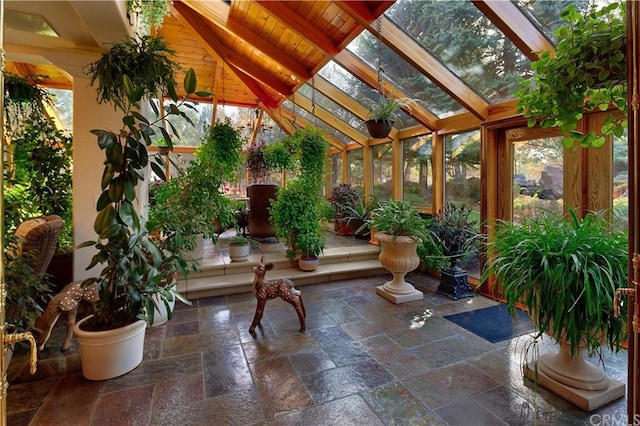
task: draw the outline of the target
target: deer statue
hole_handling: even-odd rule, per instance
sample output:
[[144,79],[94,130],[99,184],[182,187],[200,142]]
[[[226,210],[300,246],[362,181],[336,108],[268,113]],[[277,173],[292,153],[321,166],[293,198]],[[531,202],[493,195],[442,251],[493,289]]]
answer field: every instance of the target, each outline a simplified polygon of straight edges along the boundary
[[265,263],[261,262],[251,269],[255,276],[253,283],[253,291],[254,295],[257,299],[257,305],[255,315],[252,323],[248,331],[253,333],[256,326],[260,324],[266,302],[270,299],[278,297],[294,306],[296,310],[300,323],[300,332],[305,332],[305,321],[306,313],[300,291],[294,288],[294,284],[290,279],[283,278],[273,281],[269,281],[264,278],[267,271],[272,270],[274,266],[273,262]]
[[65,286],[48,304],[42,315],[36,319],[35,326],[31,330],[35,337],[39,350],[43,350],[51,334],[53,328],[61,315],[66,315],[66,336],[61,346],[61,350],[65,351],[69,348],[77,315],[78,308],[80,303],[87,303],[95,314],[96,308],[95,304],[99,297],[99,293],[97,285],[82,286],[82,281],[76,281]]

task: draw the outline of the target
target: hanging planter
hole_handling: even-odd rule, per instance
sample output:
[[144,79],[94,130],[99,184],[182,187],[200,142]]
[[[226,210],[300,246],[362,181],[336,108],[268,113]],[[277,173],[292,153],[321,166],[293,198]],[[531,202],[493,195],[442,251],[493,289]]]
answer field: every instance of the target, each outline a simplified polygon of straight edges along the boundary
[[383,139],[388,137],[391,131],[394,121],[385,119],[371,119],[364,122],[369,133],[372,138],[379,139]]

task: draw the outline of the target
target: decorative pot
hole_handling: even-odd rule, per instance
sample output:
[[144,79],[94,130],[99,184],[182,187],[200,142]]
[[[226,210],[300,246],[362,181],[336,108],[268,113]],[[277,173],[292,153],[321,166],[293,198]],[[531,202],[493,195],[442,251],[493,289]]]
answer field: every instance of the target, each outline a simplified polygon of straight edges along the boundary
[[81,329],[82,324],[93,316],[87,316],[74,325],[74,334],[76,335],[79,347],[83,376],[90,380],[105,380],[117,377],[127,373],[135,368],[142,362],[143,356],[145,332],[147,323],[142,320],[114,330],[100,331],[86,331]]
[[339,235],[344,236],[350,236],[354,234],[354,230],[353,226],[352,226],[345,221],[340,220],[338,223],[339,223],[338,227],[338,231]]
[[316,256],[303,256],[299,258],[298,263],[298,267],[303,271],[312,271],[316,270],[319,264],[319,258]]
[[411,284],[406,282],[404,278],[407,273],[417,268],[420,262],[419,256],[417,254],[417,247],[418,243],[412,238],[404,236],[394,236],[379,232],[375,235],[381,246],[381,251],[379,255],[380,264],[392,273],[393,279],[387,282],[382,286],[377,287],[377,293],[382,296],[395,303],[401,303],[414,300],[419,300],[423,298],[423,293],[415,289]]
[[366,119],[365,124],[369,133],[372,138],[378,139],[382,139],[387,138],[392,128],[394,121],[383,119],[372,119],[367,121]]
[[229,243],[229,254],[231,261],[235,262],[246,261],[250,253],[250,243],[243,243],[239,244],[235,243]]

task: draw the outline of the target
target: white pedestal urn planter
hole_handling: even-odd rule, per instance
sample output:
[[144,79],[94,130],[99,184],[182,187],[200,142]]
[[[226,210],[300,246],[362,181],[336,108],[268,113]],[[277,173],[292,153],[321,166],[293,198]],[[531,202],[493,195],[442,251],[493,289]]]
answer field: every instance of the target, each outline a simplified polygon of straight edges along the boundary
[[74,325],[74,334],[76,335],[79,347],[83,376],[90,380],[105,380],[117,377],[127,373],[135,368],[142,362],[146,325],[146,321],[140,320],[132,324],[114,330],[100,331],[83,331],[80,326],[92,316],[88,316]]
[[423,293],[415,289],[411,284],[406,282],[404,278],[407,273],[417,268],[420,262],[417,252],[417,243],[414,239],[404,236],[394,236],[379,232],[375,234],[381,246],[381,252],[379,256],[380,263],[393,274],[393,279],[376,288],[376,293],[381,296],[390,301],[397,304],[422,299]]
[[584,348],[579,348],[577,353],[572,357],[569,342],[561,342],[559,346],[559,352],[547,353],[539,356],[536,362],[530,362],[525,366],[524,373],[528,378],[586,411],[591,411],[625,395],[626,385],[622,382],[606,375],[604,371],[591,362],[584,358]]

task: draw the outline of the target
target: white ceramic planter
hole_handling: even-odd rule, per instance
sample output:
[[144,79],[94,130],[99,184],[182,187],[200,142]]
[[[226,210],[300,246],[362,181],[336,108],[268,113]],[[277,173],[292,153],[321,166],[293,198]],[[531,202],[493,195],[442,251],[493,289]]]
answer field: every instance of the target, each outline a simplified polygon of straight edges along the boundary
[[[164,302],[160,296],[156,294],[152,296],[157,306],[154,310],[154,315],[153,322],[152,326],[156,326],[164,324],[168,321],[168,312]],[[174,300],[169,302],[169,305],[172,312],[175,305],[175,297]]]
[[298,267],[303,271],[312,271],[316,270],[319,264],[319,258],[317,257],[301,257],[298,261]]
[[142,320],[118,329],[105,331],[83,331],[80,327],[90,316],[76,323],[74,327],[74,333],[77,337],[80,353],[83,376],[90,380],[105,380],[117,377],[127,373],[135,368],[142,362],[145,332],[147,323]]
[[237,244],[229,243],[229,254],[231,261],[235,262],[246,261],[250,253],[250,248],[251,248],[250,244]]

